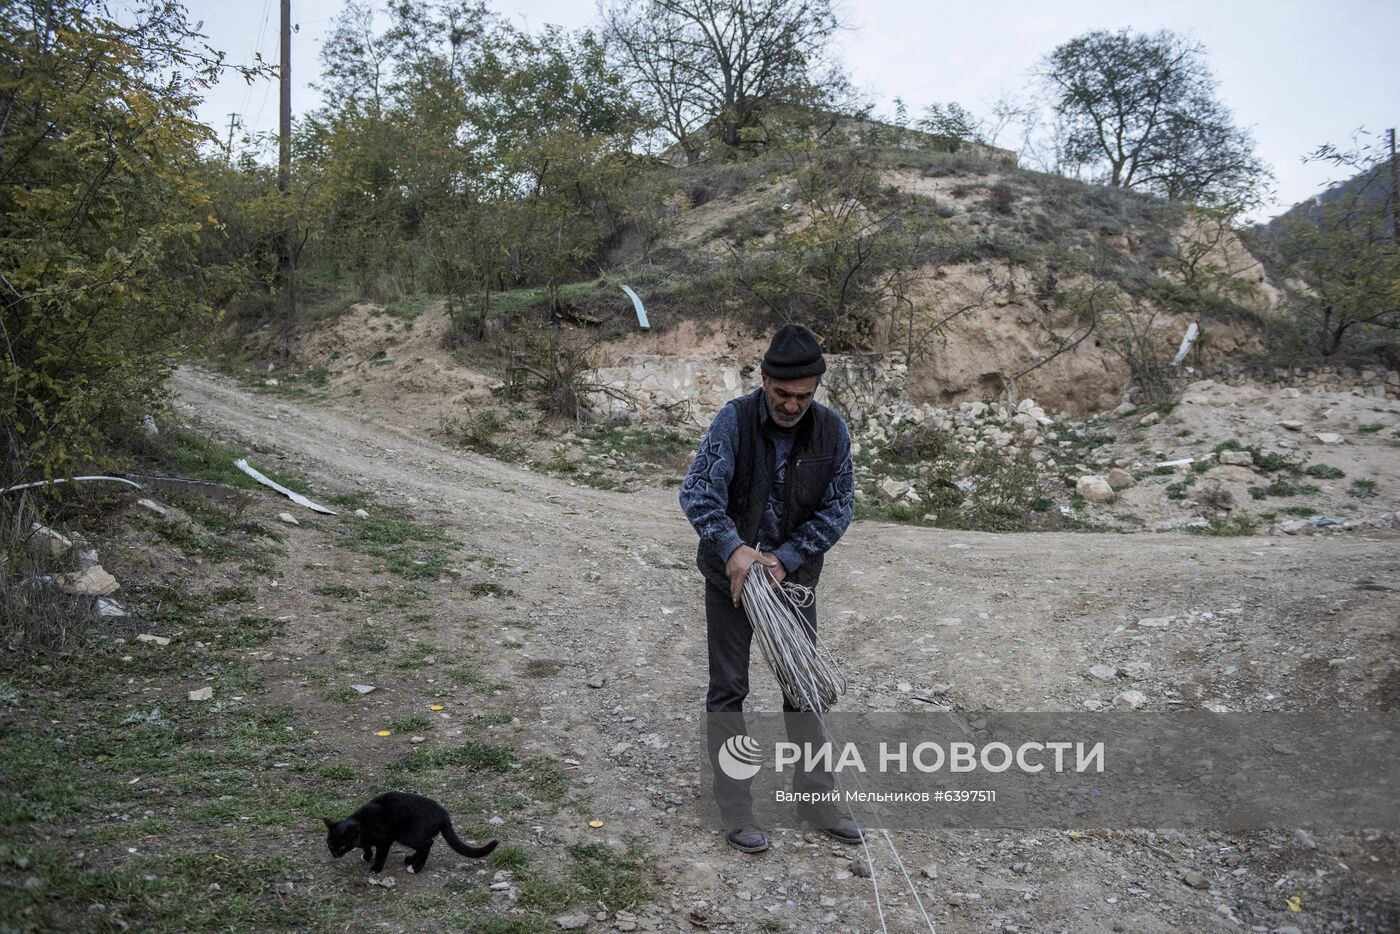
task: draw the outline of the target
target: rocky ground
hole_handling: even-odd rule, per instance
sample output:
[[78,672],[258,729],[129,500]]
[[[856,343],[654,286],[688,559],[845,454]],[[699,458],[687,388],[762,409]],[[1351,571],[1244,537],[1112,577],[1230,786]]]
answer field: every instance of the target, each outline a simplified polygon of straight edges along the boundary
[[[103,557],[133,618],[114,623],[110,665],[132,672],[126,684],[87,674],[88,713],[72,708],[79,675],[15,676],[7,734],[17,749],[13,776],[43,775],[41,763],[76,743],[100,796],[64,810],[26,781],[14,800],[77,816],[42,849],[9,848],[4,884],[77,927],[171,929],[238,924],[348,930],[880,930],[863,854],[798,829],[778,829],[770,852],[746,857],[727,847],[714,825],[696,746],[705,680],[704,627],[693,535],[664,483],[611,492],[430,441],[390,410],[252,392],[220,377],[188,369],[176,379],[179,417],[338,508],[322,518],[265,491],[216,509],[184,496],[154,494],[166,516],[132,505],[122,522],[145,533],[117,540]],[[1106,709],[1251,711],[1394,710],[1400,688],[1395,622],[1400,563],[1396,534],[1368,526],[1308,537],[1066,532],[991,534],[861,520],[832,554],[821,590],[822,633],[851,682],[843,710],[1065,711]],[[892,833],[938,931],[1387,931],[1400,924],[1400,835],[1301,828],[1247,834],[1081,828]],[[389,787],[410,788],[445,800],[466,837],[501,837],[504,847],[482,866],[437,849],[425,875],[389,874],[374,885],[358,861],[328,859],[318,823]],[[871,848],[888,931],[926,930],[884,844]],[[1166,458],[1186,401],[1156,425],[1129,428],[1110,451],[1141,445]],[[1336,428],[1334,403],[1293,399],[1268,416],[1316,419],[1308,429]],[[1195,418],[1201,448],[1241,433],[1215,405]],[[751,708],[778,709],[772,680],[758,673]],[[176,592],[197,592],[196,607],[164,607]],[[245,541],[230,560],[213,529]],[[1361,456],[1341,465],[1349,474],[1376,466]],[[182,898],[205,914],[168,914]],[[231,628],[197,628],[205,613]],[[1283,426],[1276,441],[1307,437]],[[1127,495],[1158,480],[1150,471]]]

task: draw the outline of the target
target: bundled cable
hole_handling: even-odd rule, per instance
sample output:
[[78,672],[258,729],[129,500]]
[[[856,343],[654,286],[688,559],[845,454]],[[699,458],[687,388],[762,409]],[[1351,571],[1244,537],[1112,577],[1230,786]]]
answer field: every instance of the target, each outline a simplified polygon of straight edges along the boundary
[[[773,672],[789,704],[800,710],[820,712],[829,709],[846,690],[846,684],[830,652],[817,637],[815,629],[799,610],[811,605],[814,598],[809,588],[786,581],[774,587],[769,573],[763,565],[755,563],[745,580],[741,595],[742,603],[766,661]],[[751,573],[761,568],[763,573]]]

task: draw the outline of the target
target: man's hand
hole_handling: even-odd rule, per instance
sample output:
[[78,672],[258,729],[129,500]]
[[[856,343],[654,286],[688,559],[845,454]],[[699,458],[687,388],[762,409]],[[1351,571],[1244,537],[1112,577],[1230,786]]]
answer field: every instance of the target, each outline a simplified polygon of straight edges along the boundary
[[731,597],[735,608],[741,605],[740,597],[745,580],[753,564],[758,563],[769,568],[776,568],[775,573],[785,573],[780,561],[772,555],[765,555],[746,545],[742,545],[731,554],[726,564],[726,573],[731,583]]

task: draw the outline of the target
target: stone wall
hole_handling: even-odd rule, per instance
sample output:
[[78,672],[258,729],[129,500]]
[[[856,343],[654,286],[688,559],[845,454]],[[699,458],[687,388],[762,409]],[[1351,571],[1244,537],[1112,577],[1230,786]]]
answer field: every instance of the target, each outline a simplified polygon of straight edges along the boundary
[[1306,391],[1345,392],[1381,399],[1400,399],[1400,371],[1390,370],[1379,366],[1355,367],[1347,366],[1279,367],[1264,371],[1244,367],[1228,366],[1211,368],[1209,375],[1218,381],[1231,385],[1259,384],[1270,385],[1275,389],[1294,388]]
[[[692,356],[636,355],[620,358],[615,365],[591,371],[586,378],[595,388],[585,394],[585,401],[600,417],[635,423],[665,422],[705,426],[725,403],[757,387],[762,380],[756,361],[742,366],[736,359]],[[854,422],[862,422],[876,410],[902,398],[908,371],[902,354],[874,355],[834,355],[827,355],[828,369],[816,398],[839,409]]]

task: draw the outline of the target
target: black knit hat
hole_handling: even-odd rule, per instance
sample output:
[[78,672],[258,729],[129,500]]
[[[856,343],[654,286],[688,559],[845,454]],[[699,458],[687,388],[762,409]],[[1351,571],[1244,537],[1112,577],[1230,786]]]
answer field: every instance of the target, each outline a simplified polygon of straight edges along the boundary
[[814,334],[802,325],[789,323],[782,326],[774,335],[769,348],[761,362],[761,370],[763,374],[778,380],[796,380],[823,374],[827,368],[819,342]]

